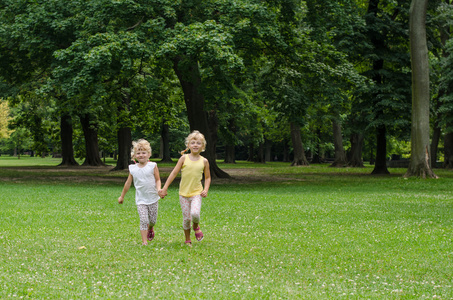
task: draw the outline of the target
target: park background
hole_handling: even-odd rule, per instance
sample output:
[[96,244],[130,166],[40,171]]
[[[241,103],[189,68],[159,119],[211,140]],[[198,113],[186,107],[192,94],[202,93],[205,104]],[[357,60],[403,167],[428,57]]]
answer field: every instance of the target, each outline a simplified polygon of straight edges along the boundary
[[[0,160],[2,264],[0,268],[1,298],[143,298],[154,296],[165,298],[377,298],[452,298],[451,262],[453,137],[452,58],[452,1],[388,0],[183,1],[155,0],[26,1],[3,1],[0,7]],[[139,247],[132,191],[126,205],[120,208],[115,202],[127,175],[132,139],[147,138],[152,144],[154,157],[165,180],[184,146],[184,138],[194,128],[204,133],[209,144],[204,154],[210,162],[213,186],[203,210],[207,238],[190,251],[182,247],[176,183],[167,200],[161,201],[158,237],[150,248]]]
[[213,177],[228,177],[217,165],[218,157],[231,164],[237,159],[259,162],[272,161],[289,161],[295,166],[328,161],[334,166],[363,167],[364,161],[374,164],[372,174],[388,174],[388,160],[407,160],[400,163],[408,169],[407,176],[437,176],[430,170],[431,166],[452,167],[453,144],[451,36],[452,4],[448,1],[339,0],[326,3],[317,1],[128,1],[95,0],[69,3],[58,1],[19,2],[8,1],[1,7],[0,62],[0,153],[12,155],[59,156],[63,165],[77,165],[80,158],[86,166],[101,166],[105,157],[114,157],[116,170],[126,169],[130,162],[130,141],[143,137],[151,141],[156,156],[167,162],[184,148],[183,139],[192,130],[200,130],[206,137],[208,144],[205,154],[211,165]]

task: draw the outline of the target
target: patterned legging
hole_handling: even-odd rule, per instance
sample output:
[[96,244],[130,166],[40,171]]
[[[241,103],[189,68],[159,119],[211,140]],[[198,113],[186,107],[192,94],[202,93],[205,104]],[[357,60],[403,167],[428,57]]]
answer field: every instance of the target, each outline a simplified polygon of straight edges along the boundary
[[137,205],[137,208],[140,220],[140,230],[147,230],[155,225],[157,221],[158,207],[158,202],[149,205],[141,204]]
[[188,198],[180,195],[179,198],[183,216],[183,229],[186,230],[190,229],[191,221],[194,223],[199,223],[200,221],[200,213],[201,209],[202,197],[198,195]]

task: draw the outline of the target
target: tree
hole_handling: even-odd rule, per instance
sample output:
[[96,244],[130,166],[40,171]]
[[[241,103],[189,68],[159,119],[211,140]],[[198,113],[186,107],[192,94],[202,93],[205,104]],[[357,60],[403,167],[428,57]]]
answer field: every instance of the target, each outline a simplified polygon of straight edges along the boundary
[[[306,16],[307,23],[314,29],[309,32],[309,37],[317,43],[311,64],[317,67],[309,70],[313,79],[310,83],[312,101],[311,105],[321,111],[325,111],[331,124],[331,135],[334,146],[335,159],[331,166],[342,167],[347,165],[347,158],[343,143],[344,121],[351,113],[354,91],[365,84],[365,78],[359,75],[360,62],[363,62],[363,57],[358,57],[359,50],[365,42],[363,31],[364,27],[363,11],[355,1],[346,0],[328,1],[307,0],[308,12]],[[353,131],[349,127],[349,132]]]
[[294,156],[293,163],[292,161],[291,166],[300,166],[307,165],[309,164],[307,159],[306,158],[305,152],[302,141],[301,137],[300,126],[297,124],[293,122],[290,123],[291,133],[291,137],[293,146]]
[[371,174],[389,174],[387,167],[387,135],[403,131],[408,128],[409,120],[409,98],[410,92],[409,85],[410,75],[408,71],[410,63],[407,46],[407,19],[408,5],[407,1],[398,0],[394,3],[381,0],[370,0],[365,18],[367,26],[365,32],[371,48],[362,47],[362,55],[368,63],[368,68],[363,74],[374,81],[373,87],[363,97],[367,97],[368,109],[368,127],[376,130],[376,153],[375,166]]
[[[17,101],[28,101],[30,97],[22,97],[29,92],[39,94],[42,98],[47,97],[48,101],[55,100],[58,105],[53,114],[61,114],[60,118],[65,119],[72,117],[71,110],[66,109],[61,103],[67,103],[66,98],[59,93],[39,91],[49,78],[53,67],[57,66],[53,55],[56,50],[68,47],[73,39],[75,31],[74,24],[78,17],[70,18],[78,5],[74,2],[66,3],[55,1],[30,2],[26,3],[19,1],[10,1],[1,7],[0,15],[2,28],[0,38],[1,76],[6,85],[2,87],[1,92],[11,97]],[[72,130],[72,122],[61,122],[65,125],[61,130],[62,165],[76,165],[73,155],[72,146],[72,139],[67,133]]]
[[429,140],[429,103],[430,99],[429,82],[429,70],[428,51],[426,33],[426,17],[428,0],[412,0],[409,16],[410,47],[412,74],[412,112],[411,135],[411,158],[408,170],[404,176],[407,177],[414,176],[437,178],[431,168]]
[[363,162],[362,149],[363,151],[364,134],[361,132],[356,132],[351,134],[350,139],[351,146],[350,157],[348,161],[348,166],[351,167],[362,167],[364,166]]
[[347,165],[347,160],[345,151],[343,145],[343,137],[341,131],[341,125],[339,121],[339,118],[335,118],[332,120],[333,130],[334,143],[335,151],[335,159],[331,166],[334,167],[343,167]]
[[439,108],[437,112],[441,115],[441,123],[445,129],[444,144],[444,167],[451,169],[453,168],[453,89],[453,40],[451,37],[453,25],[453,21],[451,17],[453,13],[452,0],[445,0],[438,8],[438,19],[440,24],[439,28],[440,32],[441,41],[444,47],[442,49],[442,57],[440,58],[439,83]]
[[[211,121],[215,121],[217,117],[215,98],[210,97],[208,90],[216,78],[219,92],[230,89],[234,81],[244,68],[251,66],[263,53],[282,53],[287,47],[278,21],[280,17],[287,18],[291,16],[295,1],[265,1],[258,3],[248,0],[232,1],[201,1],[197,0],[188,2],[159,1],[159,6],[162,10],[155,10],[165,22],[165,35],[159,52],[163,57],[172,61],[183,90],[191,130],[198,129],[207,136],[208,148],[205,154],[210,162],[212,176],[228,176],[217,167],[214,153],[217,136],[216,128],[209,125]],[[278,11],[284,12],[281,16]]]
[[209,162],[212,173],[214,177],[219,177],[223,178],[228,177],[230,175],[219,169],[215,161],[215,144],[213,141],[211,134],[213,130],[211,130],[208,124],[208,119],[206,110],[204,108],[205,99],[200,89],[201,81],[198,64],[196,61],[185,61],[181,58],[175,58],[174,63],[174,69],[181,83],[182,89],[184,93],[184,99],[186,104],[188,117],[190,126],[190,131],[197,130],[204,134],[207,144],[205,155]]
[[161,145],[160,150],[161,158],[162,156],[161,162],[172,162],[171,153],[170,155],[169,138],[169,127],[167,123],[166,125],[165,120],[162,124],[161,131]]
[[[208,141],[207,155],[213,176],[228,176],[216,166],[216,149],[218,139],[228,150],[227,161],[234,162],[233,147],[246,141],[260,152],[259,158],[263,162],[265,142],[269,159],[269,141],[280,142],[293,134],[294,165],[307,164],[304,147],[312,154],[316,139],[328,137],[328,144],[335,146],[335,164],[346,165],[344,146],[349,144],[343,137],[350,136],[352,165],[362,166],[361,156],[362,142],[369,128],[378,131],[377,162],[374,173],[386,172],[386,135],[403,135],[409,119],[407,112],[409,65],[407,46],[407,1],[367,0],[300,1],[292,0],[261,1],[249,0],[226,1],[216,0],[203,1],[141,0],[127,1],[91,0],[80,5],[79,1],[62,2],[54,1],[5,2],[0,11],[0,94],[14,96],[32,92],[56,102],[55,120],[60,119],[63,163],[73,164],[70,124],[81,121],[87,138],[87,163],[100,163],[96,158],[103,145],[112,145],[112,137],[117,137],[119,156],[116,168],[122,169],[128,166],[130,141],[139,134],[162,134],[164,157],[169,160],[168,135],[175,117],[172,104],[182,103],[182,97],[172,97],[174,90],[182,91],[190,130],[197,129],[204,133]],[[363,80],[357,70],[374,81],[374,85],[358,90]],[[279,136],[273,132],[275,119],[279,123],[277,127],[285,132]],[[321,125],[314,125],[313,114]],[[332,124],[326,134],[325,123]]]
[[74,157],[73,140],[73,132],[72,119],[71,115],[67,114],[62,114],[60,117],[61,142],[62,147],[61,150],[62,161],[58,166],[78,166],[78,164]]
[[29,92],[19,96],[11,104],[11,106],[14,116],[9,125],[13,128],[26,128],[34,142],[28,150],[33,150],[34,154],[44,157],[48,154],[50,147],[54,148],[52,145],[52,130],[58,124],[57,119],[53,118],[55,107],[53,102],[48,99],[39,96],[34,93]]

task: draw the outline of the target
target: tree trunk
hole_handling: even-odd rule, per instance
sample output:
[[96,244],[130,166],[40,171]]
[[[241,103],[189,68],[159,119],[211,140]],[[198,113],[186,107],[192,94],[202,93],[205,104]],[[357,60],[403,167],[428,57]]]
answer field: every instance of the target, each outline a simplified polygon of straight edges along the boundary
[[58,166],[77,166],[79,165],[76,161],[74,157],[73,144],[73,134],[72,119],[70,115],[63,114],[60,118],[60,127],[61,145],[61,149],[62,161]]
[[343,139],[341,129],[341,125],[336,118],[332,120],[333,130],[333,135],[335,154],[335,159],[333,163],[332,162],[331,167],[345,167],[347,164],[347,160],[343,145]]
[[265,161],[267,162],[272,161],[271,153],[272,147],[272,142],[270,140],[266,139],[265,140]]
[[351,155],[348,164],[349,167],[364,167],[362,155],[364,137],[364,133],[355,133],[353,134],[352,134],[350,139],[351,145]]
[[169,126],[164,121],[162,125],[161,134],[161,147],[160,151],[162,156],[161,162],[172,162],[170,150],[169,133]]
[[440,89],[438,95],[437,99],[435,101],[435,109],[433,119],[434,117],[433,131],[430,148],[431,160],[434,165],[435,168],[438,157],[438,148],[442,133],[441,125],[442,115],[439,111],[440,103],[440,98],[442,98],[444,94],[444,90]]
[[227,137],[225,140],[225,156],[224,163],[235,163],[235,138],[237,130],[235,123],[235,119],[231,117],[228,121],[228,128],[231,133],[232,137],[230,138]]
[[[372,174],[389,174],[386,163],[387,159],[386,158],[387,154],[386,147],[386,129],[385,125],[379,125],[376,129],[377,133],[376,142],[377,140],[376,148],[375,167],[372,172]],[[387,48],[382,37],[382,33],[379,29],[379,27],[373,19],[367,21],[367,27],[371,29],[369,33],[371,41],[376,51]],[[381,57],[373,61],[373,74],[372,78],[376,85],[382,85],[383,81],[382,75],[382,70],[384,67],[384,61]],[[370,0],[369,2],[367,15],[373,16],[373,18],[377,18],[380,12],[379,5],[380,0]],[[376,113],[376,119],[380,118],[384,112],[378,110]],[[375,93],[371,98],[377,99],[379,95]]]
[[309,165],[308,161],[306,158],[304,149],[301,137],[300,128],[300,126],[292,122],[290,124],[292,143],[293,144],[294,156],[293,163],[292,161],[291,166],[305,166]]
[[258,153],[257,157],[255,161],[257,163],[265,163],[265,150],[264,152],[265,147],[263,142],[260,142],[258,148]]
[[286,139],[284,139],[282,143],[283,143],[283,162],[290,162],[289,147],[288,148],[289,141]]
[[226,145],[225,146],[225,156],[224,163],[235,163],[235,146],[230,144]]
[[387,168],[387,161],[386,138],[386,129],[385,125],[380,125],[377,129],[377,138],[376,153],[375,166],[373,171],[372,172],[373,175],[382,174],[390,174],[390,173]]
[[207,151],[211,153],[214,153],[214,161],[217,157],[216,150],[217,149],[218,131],[218,119],[215,111],[213,110],[212,110],[207,113],[207,117],[208,125],[210,136],[210,144],[207,145]]
[[429,103],[430,99],[429,88],[429,68],[428,53],[426,35],[426,15],[428,0],[412,0],[409,16],[411,66],[412,68],[412,111],[411,134],[411,160],[407,171],[404,177],[417,176],[424,178],[428,177],[433,178],[437,178],[431,168],[429,149]]
[[99,151],[98,140],[97,130],[90,122],[90,118],[87,114],[80,116],[81,123],[84,134],[85,139],[86,155],[84,163],[81,165],[86,166],[103,166],[105,165],[102,161],[99,155]]
[[254,153],[255,152],[254,150],[254,146],[253,142],[250,142],[248,148],[248,156],[247,161],[252,162],[254,161],[254,155],[255,157]]
[[119,129],[117,133],[118,149],[118,154],[116,166],[113,170],[121,170],[128,169],[128,166],[132,163],[131,156],[132,139],[131,128],[127,127]]
[[431,156],[432,162],[436,168],[436,164],[438,155],[438,146],[440,141],[441,135],[440,119],[440,115],[438,114],[437,113],[435,117],[436,119],[434,123],[433,134],[430,149]]
[[451,132],[446,134],[445,133],[444,144],[444,168],[451,169],[453,169],[453,132]]
[[[131,158],[132,136],[131,129],[129,125],[129,120],[121,119],[119,121],[119,129],[117,133],[118,153],[117,161],[114,171],[128,169],[128,167],[132,162]],[[126,91],[128,87],[128,83],[124,83],[123,86],[125,88],[122,94],[121,103],[118,108],[118,115],[124,115],[124,112],[128,113],[130,110],[130,93]]]
[[317,128],[316,131],[316,138],[317,136],[316,145],[316,151],[313,152],[313,158],[311,162],[313,165],[314,163],[318,164],[322,162],[321,159],[321,148],[320,144],[321,138],[321,132],[319,128]]
[[320,164],[321,162],[321,158],[318,151],[317,151],[313,153],[313,157],[311,161],[311,164]]
[[183,67],[181,63],[182,59],[178,57],[174,59],[174,70],[180,82],[184,96],[190,128],[191,131],[198,130],[203,133],[206,139],[208,147],[204,153],[204,156],[209,160],[211,175],[214,178],[218,177],[221,178],[229,178],[229,175],[218,167],[216,161],[215,145],[211,145],[212,142],[210,129],[208,125],[208,116],[204,109],[204,104],[205,100],[204,97],[199,90],[201,82],[201,77],[199,71],[197,61],[185,61]]

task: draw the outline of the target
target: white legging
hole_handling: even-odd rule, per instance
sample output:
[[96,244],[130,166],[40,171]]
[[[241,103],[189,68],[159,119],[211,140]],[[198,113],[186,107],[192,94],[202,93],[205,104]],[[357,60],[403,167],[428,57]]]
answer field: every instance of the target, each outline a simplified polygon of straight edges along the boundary
[[201,209],[202,197],[198,195],[188,198],[180,195],[179,198],[183,216],[183,229],[186,230],[190,229],[191,224],[191,220],[194,223],[199,223],[200,221],[200,213]]

